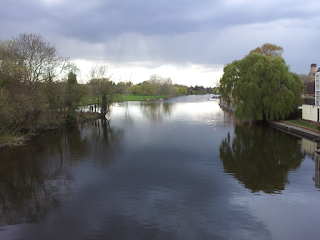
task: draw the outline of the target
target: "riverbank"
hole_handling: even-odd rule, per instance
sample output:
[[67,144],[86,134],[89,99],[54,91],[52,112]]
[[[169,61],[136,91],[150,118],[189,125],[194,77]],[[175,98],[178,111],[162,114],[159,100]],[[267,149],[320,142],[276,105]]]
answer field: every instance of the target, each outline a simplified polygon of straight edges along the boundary
[[[290,134],[302,137],[320,142],[320,132],[318,127],[320,127],[320,123],[315,122],[305,121],[301,119],[294,119],[296,120],[276,121],[271,121],[270,124],[273,127],[286,132]],[[228,105],[221,102],[219,104],[221,108],[227,111],[233,112],[235,111],[235,107],[229,106]]]
[[[26,142],[30,140],[35,136],[41,131],[44,131],[58,128],[67,124],[68,120],[64,118],[65,119],[60,119],[56,121],[53,125],[48,126],[43,129],[38,129],[32,133],[22,134],[12,134],[8,133],[3,136],[0,135],[0,148],[12,146],[16,146],[25,144]],[[83,122],[95,120],[102,117],[100,113],[95,112],[91,111],[85,112],[81,111],[79,112],[75,112],[71,120],[78,124]],[[165,99],[166,97],[162,95],[152,96],[145,96],[129,94],[128,96],[122,95],[119,98],[119,102],[126,101],[145,101],[150,100],[161,99],[161,98]],[[87,98],[82,101],[80,105],[93,105],[98,103],[98,99],[94,98]],[[177,97],[175,95],[170,97]],[[101,104],[101,98],[100,101]]]
[[[271,121],[270,123],[272,127],[273,127],[291,134],[294,135],[301,137],[303,137],[311,140],[318,141],[320,142],[320,131],[310,127],[300,125],[287,121]],[[310,122],[310,124],[316,125],[318,123],[314,123]]]
[[[57,124],[55,126],[51,126],[45,129],[38,129],[35,131],[29,132],[25,134],[21,134],[13,135],[8,134],[4,136],[0,136],[0,149],[6,147],[16,146],[23,145],[28,141],[29,141],[35,136],[39,134],[39,132],[49,130],[56,129],[60,127],[64,126],[68,123],[64,122],[58,122],[57,120]],[[102,117],[101,114],[93,112],[79,112],[75,117],[75,124],[80,124],[88,121],[97,120],[97,119]]]
[[36,133],[28,133],[28,134],[21,136],[16,137],[8,136],[0,137],[0,149],[5,147],[16,146],[22,145],[26,142],[30,140],[35,136],[38,134]]

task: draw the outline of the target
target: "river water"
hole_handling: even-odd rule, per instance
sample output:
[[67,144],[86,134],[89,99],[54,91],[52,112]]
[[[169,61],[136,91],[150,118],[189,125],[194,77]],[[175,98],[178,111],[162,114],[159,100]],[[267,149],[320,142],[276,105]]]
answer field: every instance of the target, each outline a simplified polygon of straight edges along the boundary
[[316,145],[312,142],[280,131],[264,125],[251,125],[234,120],[233,115],[220,109],[217,101],[208,101],[206,96],[185,96],[162,101],[115,103],[109,116],[110,123],[100,120],[83,124],[78,127],[52,131],[40,135],[23,146],[0,149],[0,239],[46,239],[85,239],[167,239],[282,239],[320,239],[320,226],[319,158],[314,153]]

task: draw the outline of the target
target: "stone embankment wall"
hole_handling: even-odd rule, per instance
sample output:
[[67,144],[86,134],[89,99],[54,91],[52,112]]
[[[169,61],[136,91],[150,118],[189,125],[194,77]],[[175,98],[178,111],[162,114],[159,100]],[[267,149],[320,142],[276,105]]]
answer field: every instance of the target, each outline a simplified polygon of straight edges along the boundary
[[320,142],[320,131],[308,128],[298,125],[291,123],[290,123],[283,121],[272,121],[270,122],[271,126],[284,131],[293,135],[306,138],[317,142]]

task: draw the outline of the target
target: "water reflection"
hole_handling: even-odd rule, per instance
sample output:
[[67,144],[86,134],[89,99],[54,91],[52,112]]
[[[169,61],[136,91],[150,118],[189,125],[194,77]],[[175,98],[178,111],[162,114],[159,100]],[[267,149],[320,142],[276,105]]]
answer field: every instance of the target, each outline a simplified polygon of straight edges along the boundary
[[117,128],[112,125],[112,121],[111,123],[105,120],[99,120],[83,124],[80,126],[81,130],[81,135],[82,141],[87,143],[88,148],[82,156],[85,156],[86,160],[88,158],[92,160],[96,163],[103,164],[110,162],[116,155],[121,153],[122,149],[122,142],[124,134],[123,129]]
[[166,116],[170,116],[172,112],[173,108],[173,104],[171,103],[161,103],[157,102],[147,103],[141,102],[140,104],[140,108],[144,117],[146,117],[152,121],[155,122],[162,122],[164,117]]
[[285,189],[285,186],[288,182],[288,172],[298,168],[304,158],[304,154],[300,151],[299,139],[277,130],[249,124],[235,126],[234,135],[232,138],[230,134],[220,143],[220,157],[223,163],[225,172],[232,174],[237,179],[247,188],[254,192],[262,191],[266,193],[275,193]]
[[112,127],[107,121],[99,120],[81,125],[80,128],[67,128],[62,130],[58,130],[38,136],[33,142],[21,147],[4,149],[0,150],[0,226],[24,223],[35,223],[42,222],[51,211],[59,210],[62,201],[70,196],[74,187],[74,179],[72,171],[72,166],[78,165],[89,158],[92,162],[98,166],[102,166],[112,161],[113,157],[121,152],[123,134],[123,130]]
[[304,150],[305,155],[314,160],[315,158],[316,151],[318,146],[318,143],[314,141],[312,141],[308,139],[302,138],[301,141],[301,145],[303,152]]
[[318,152],[320,145],[317,141],[303,138],[301,140],[301,147],[304,153],[308,158],[312,159],[315,163],[315,171],[314,175],[313,180],[315,184],[315,187],[320,188],[320,156]]
[[[73,180],[72,176],[68,168],[64,166],[63,159],[56,161],[53,159],[59,159],[58,153],[51,157],[44,157],[50,155],[52,148],[46,149],[40,137],[36,145],[27,147],[25,146],[18,149],[3,149],[0,153],[1,164],[0,173],[0,226],[7,225],[12,225],[22,223],[33,223],[40,222],[45,219],[48,214],[54,210],[59,209],[61,200],[67,197],[72,192]],[[56,148],[62,144],[54,144]]]
[[[267,127],[246,125],[233,119],[233,115],[223,111],[212,101],[203,101],[201,96],[189,96],[158,102],[159,106],[151,106],[154,102],[128,102],[115,104],[109,117],[110,122],[100,120],[83,124],[78,127],[50,132],[40,136],[26,146],[0,150],[0,239],[196,239],[310,239],[320,234],[316,224],[309,224],[319,222],[319,191],[315,191],[314,183],[319,187],[319,161],[314,162],[307,157],[302,163],[304,153],[300,153],[302,145],[306,149],[315,149],[313,143],[303,143],[301,139]],[[281,192],[282,195],[254,194],[250,191]],[[286,185],[290,179],[290,187]],[[252,191],[246,190],[243,185]]]
[[315,186],[318,188],[320,188],[320,156],[317,154],[315,154],[315,175],[313,179],[315,183]]

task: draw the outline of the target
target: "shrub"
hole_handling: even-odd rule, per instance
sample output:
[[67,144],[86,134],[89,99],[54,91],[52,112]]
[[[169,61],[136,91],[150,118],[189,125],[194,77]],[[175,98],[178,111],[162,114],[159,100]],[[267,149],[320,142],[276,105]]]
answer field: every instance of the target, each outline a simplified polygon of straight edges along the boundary
[[66,118],[66,123],[68,124],[72,124],[76,122],[76,119],[74,115],[72,114],[68,114]]

